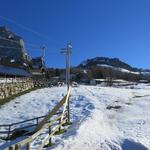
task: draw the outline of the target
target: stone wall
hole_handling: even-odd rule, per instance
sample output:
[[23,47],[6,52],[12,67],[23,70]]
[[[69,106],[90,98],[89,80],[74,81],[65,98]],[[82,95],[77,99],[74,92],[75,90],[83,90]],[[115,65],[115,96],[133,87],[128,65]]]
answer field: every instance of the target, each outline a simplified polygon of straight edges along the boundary
[[42,87],[46,87],[47,86],[47,82],[46,80],[42,80],[29,78],[21,78],[16,80],[12,80],[12,82],[8,82],[0,83],[0,99],[4,99],[13,96],[11,95],[15,95],[25,91],[30,90],[34,88]]

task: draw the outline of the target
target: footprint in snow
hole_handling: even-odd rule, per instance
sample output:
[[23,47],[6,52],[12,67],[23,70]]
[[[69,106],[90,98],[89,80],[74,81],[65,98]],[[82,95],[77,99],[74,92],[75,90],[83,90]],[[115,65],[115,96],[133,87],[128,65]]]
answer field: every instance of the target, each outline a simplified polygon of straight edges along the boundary
[[87,107],[88,110],[92,110],[96,108],[95,107],[93,104],[89,104]]

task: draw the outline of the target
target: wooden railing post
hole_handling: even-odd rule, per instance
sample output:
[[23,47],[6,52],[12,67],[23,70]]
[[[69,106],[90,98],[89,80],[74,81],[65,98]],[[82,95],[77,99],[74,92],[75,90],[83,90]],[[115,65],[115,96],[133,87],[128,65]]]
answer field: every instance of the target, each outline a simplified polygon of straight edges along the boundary
[[61,130],[61,119],[60,117],[59,122],[60,127],[59,128],[59,133]]
[[68,112],[67,111],[69,110],[66,110],[65,115],[65,119],[66,119],[65,123],[67,126],[68,122]]
[[[51,146],[52,142],[51,136],[49,139],[49,146]],[[51,133],[51,126],[49,126],[49,136]]]
[[15,146],[15,150],[21,150],[21,145],[20,144],[16,144]]
[[68,97],[68,99],[67,112],[67,123],[70,124],[70,102]]
[[7,138],[8,139],[9,139],[11,130],[11,125],[9,125],[8,133]]
[[37,117],[36,121],[37,127],[38,125],[39,121]]
[[10,145],[9,150],[14,150],[14,148],[15,147],[11,146]]
[[26,150],[30,150],[30,143],[27,143],[26,146]]

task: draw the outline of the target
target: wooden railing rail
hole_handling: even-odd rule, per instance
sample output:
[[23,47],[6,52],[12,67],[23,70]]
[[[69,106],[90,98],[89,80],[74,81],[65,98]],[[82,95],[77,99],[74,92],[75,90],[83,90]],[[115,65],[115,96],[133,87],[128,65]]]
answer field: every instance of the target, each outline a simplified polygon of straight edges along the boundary
[[[46,115],[38,117],[37,117],[30,119],[14,123],[8,124],[6,124],[0,125],[0,138],[6,139],[6,140],[8,139],[9,141],[9,136],[14,132],[19,129],[25,129],[36,126],[38,125],[41,119],[46,117]],[[59,113],[55,113],[54,115],[58,115],[62,113],[63,112],[57,112]],[[28,123],[32,123],[28,125],[23,125]],[[1,128],[4,128],[2,131]],[[14,127],[16,126],[18,125],[18,127]],[[22,125],[24,126],[21,126]]]

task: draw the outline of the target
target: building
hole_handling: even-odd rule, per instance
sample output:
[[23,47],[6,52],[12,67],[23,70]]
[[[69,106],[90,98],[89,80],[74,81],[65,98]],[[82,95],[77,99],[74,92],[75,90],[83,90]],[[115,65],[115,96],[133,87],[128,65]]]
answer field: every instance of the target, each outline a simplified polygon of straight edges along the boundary
[[90,81],[90,85],[95,85],[100,84],[106,82],[106,79],[93,79],[91,80]]
[[45,63],[43,59],[43,57],[35,57],[37,58],[32,58],[31,61],[31,69],[32,67],[31,71],[34,76],[40,76],[44,74],[45,74]]
[[6,26],[2,26],[4,27],[0,27],[0,64],[2,65],[18,67],[24,68],[28,67],[29,63],[29,57],[25,48],[23,39],[19,36],[10,31]]
[[42,57],[35,57],[37,58],[32,58],[31,62],[33,70],[34,69],[38,69],[45,68],[45,62],[44,62]]
[[[27,70],[30,70],[32,74],[36,76],[40,76],[44,74],[45,68],[45,63],[43,59],[43,57],[30,58],[26,51],[23,39],[19,36],[12,32],[5,26],[1,27],[0,28],[0,75],[2,76],[6,74],[8,76],[16,75],[19,76],[31,76],[29,75]],[[23,70],[18,70],[21,69]]]

